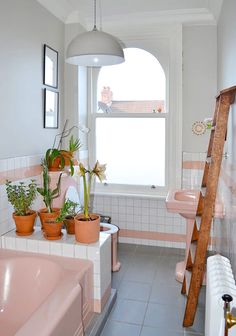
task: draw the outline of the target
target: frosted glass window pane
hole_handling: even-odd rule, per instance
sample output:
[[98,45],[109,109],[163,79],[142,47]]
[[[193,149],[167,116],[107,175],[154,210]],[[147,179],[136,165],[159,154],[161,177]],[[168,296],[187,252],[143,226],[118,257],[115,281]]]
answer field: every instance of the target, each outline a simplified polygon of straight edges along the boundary
[[148,185],[165,186],[165,118],[96,118],[96,156],[100,163],[107,163],[107,168],[106,172],[107,178],[107,183],[137,185]]

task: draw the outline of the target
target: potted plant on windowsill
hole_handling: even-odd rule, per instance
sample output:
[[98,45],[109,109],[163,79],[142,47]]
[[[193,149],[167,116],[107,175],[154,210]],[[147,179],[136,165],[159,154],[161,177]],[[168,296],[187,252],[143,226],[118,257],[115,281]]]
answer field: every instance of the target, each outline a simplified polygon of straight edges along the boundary
[[75,233],[74,224],[74,217],[76,214],[76,208],[78,207],[78,203],[76,203],[68,199],[64,202],[64,203],[62,208],[61,208],[59,213],[56,218],[54,218],[46,219],[43,225],[44,227],[44,237],[49,240],[57,240],[61,238],[63,234],[61,231],[64,222],[65,226],[66,224],[66,229],[68,234],[73,234]]
[[22,236],[26,236],[31,235],[34,231],[33,227],[34,227],[35,220],[37,215],[35,211],[30,208],[37,195],[37,187],[35,182],[33,179],[28,185],[21,181],[19,184],[12,184],[12,182],[7,179],[6,184],[6,189],[8,200],[12,205],[14,209],[13,218],[15,222],[16,228],[16,234]]
[[76,159],[75,158],[75,154],[82,146],[82,145],[79,139],[74,137],[72,134],[69,140],[69,143],[68,150],[60,150],[60,151],[64,158],[65,164],[65,166],[70,166],[71,169],[71,164],[73,165],[78,163]]
[[[55,148],[50,148],[47,150],[45,158],[46,158],[47,165],[49,169],[49,171],[58,171],[62,170],[67,166],[71,167],[70,168],[70,174],[73,175],[74,173],[74,166],[75,162],[77,165],[77,162],[74,157],[75,153],[82,147],[80,140],[72,135],[71,136],[69,140],[69,144],[68,149],[63,150],[65,149]],[[58,146],[60,146],[61,142],[60,141]]]
[[78,212],[79,212],[80,208],[79,204],[70,200],[71,199],[66,199],[60,211],[61,217],[64,217],[63,220],[66,230],[68,234],[75,234],[75,221],[74,219]]
[[79,164],[79,175],[83,178],[84,198],[83,213],[79,214],[75,217],[75,236],[77,241],[83,243],[87,244],[96,242],[99,238],[100,228],[100,216],[93,213],[89,213],[89,208],[91,188],[92,183],[94,177],[95,179],[96,175],[101,182],[106,179],[105,173],[106,167],[105,163],[102,165],[97,161],[93,169],[86,169],[82,163]]
[[43,224],[44,232],[44,237],[49,240],[57,240],[61,239],[62,235],[63,235],[61,231],[63,224],[63,220],[65,219],[65,215],[61,212],[61,208],[58,215],[57,213],[57,216],[53,218],[49,218],[45,220]]
[[46,159],[44,159],[42,164],[43,170],[43,187],[38,187],[37,189],[38,193],[42,196],[46,207],[38,211],[39,216],[41,221],[42,231],[44,228],[44,222],[51,219],[55,220],[54,219],[59,215],[60,209],[58,208],[53,208],[52,203],[55,198],[59,197],[60,193],[61,175],[63,174],[60,174],[55,189],[51,189],[50,186],[50,178],[47,164]]

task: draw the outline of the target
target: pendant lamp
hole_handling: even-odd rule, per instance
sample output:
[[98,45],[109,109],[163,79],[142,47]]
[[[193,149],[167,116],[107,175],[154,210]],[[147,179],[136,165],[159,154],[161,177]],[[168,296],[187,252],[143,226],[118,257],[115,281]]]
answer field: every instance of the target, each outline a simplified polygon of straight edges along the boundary
[[87,32],[80,34],[73,39],[70,43],[67,50],[66,61],[68,63],[76,65],[98,67],[102,66],[118,64],[124,62],[124,55],[123,50],[117,38],[109,34],[97,29],[96,24],[96,0],[94,0],[94,26],[92,31]]

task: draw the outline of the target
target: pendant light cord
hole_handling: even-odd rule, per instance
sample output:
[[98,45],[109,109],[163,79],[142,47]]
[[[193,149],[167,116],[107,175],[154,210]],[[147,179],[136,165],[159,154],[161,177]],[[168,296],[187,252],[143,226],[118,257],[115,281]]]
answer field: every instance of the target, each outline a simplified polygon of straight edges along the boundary
[[100,31],[102,31],[102,9],[101,0],[99,0],[99,20],[100,18],[99,27]]
[[93,30],[97,31],[95,30],[97,30],[96,21],[96,0],[94,0],[94,25]]

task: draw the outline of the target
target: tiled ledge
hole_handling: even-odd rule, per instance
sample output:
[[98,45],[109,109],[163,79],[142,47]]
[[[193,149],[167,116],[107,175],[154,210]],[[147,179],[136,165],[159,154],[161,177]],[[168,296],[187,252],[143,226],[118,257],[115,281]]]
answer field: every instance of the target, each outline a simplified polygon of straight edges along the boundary
[[100,312],[102,308],[102,302],[107,294],[107,289],[110,288],[111,280],[111,240],[110,235],[102,232],[100,234],[100,238],[98,242],[93,244],[81,244],[75,241],[75,235],[67,235],[64,229],[63,231],[63,236],[60,240],[52,241],[45,239],[40,228],[36,228],[34,233],[30,236],[20,237],[16,235],[15,230],[10,231],[1,237],[1,244],[2,248],[27,252],[31,252],[52,255],[76,258],[92,260],[94,266],[93,270],[94,274],[94,304],[96,312]]

